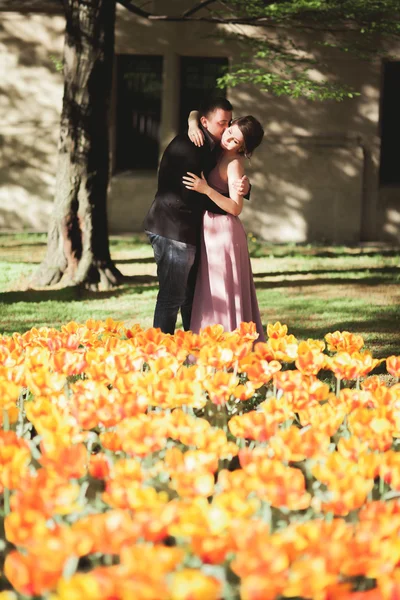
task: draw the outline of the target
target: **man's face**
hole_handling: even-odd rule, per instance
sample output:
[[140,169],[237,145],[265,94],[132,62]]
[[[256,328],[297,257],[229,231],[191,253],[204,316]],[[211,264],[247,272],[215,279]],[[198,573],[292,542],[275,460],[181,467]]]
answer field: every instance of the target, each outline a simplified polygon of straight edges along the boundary
[[212,112],[207,115],[207,117],[201,117],[201,121],[202,125],[206,128],[215,141],[220,142],[223,134],[226,129],[227,129],[232,118],[232,112],[217,108]]

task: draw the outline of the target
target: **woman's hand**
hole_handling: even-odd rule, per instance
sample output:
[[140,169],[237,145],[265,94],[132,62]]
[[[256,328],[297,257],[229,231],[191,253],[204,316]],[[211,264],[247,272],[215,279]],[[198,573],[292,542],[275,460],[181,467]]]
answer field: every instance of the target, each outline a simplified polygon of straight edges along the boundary
[[204,194],[208,194],[209,187],[202,171],[200,178],[192,172],[187,172],[187,175],[182,178],[183,183],[187,189],[188,189]]
[[190,121],[189,123],[188,132],[188,136],[191,141],[198,147],[199,147],[203,146],[204,142],[204,135],[202,131],[199,127],[197,121],[198,120],[194,121]]

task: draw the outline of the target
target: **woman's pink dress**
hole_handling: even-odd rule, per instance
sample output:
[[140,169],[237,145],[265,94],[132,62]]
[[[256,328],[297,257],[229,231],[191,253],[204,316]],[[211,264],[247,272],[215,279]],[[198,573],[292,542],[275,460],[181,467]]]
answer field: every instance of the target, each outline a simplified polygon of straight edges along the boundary
[[[216,214],[206,211],[203,218],[203,227],[201,239],[201,249],[200,260],[196,284],[191,319],[191,330],[197,333],[202,329],[210,325],[221,324],[226,331],[234,331],[241,322],[254,322],[259,336],[257,341],[265,341],[253,278],[245,231],[239,218],[229,214]],[[208,181],[209,185],[224,195],[228,195],[228,183],[222,180],[217,167],[209,174]]]

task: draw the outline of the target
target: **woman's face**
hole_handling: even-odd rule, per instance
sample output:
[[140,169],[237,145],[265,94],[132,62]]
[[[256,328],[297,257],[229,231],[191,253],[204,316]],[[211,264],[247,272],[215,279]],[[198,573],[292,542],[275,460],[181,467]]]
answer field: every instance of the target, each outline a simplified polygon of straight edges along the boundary
[[243,135],[238,126],[236,124],[232,125],[223,133],[221,141],[221,147],[226,151],[240,151],[243,146],[244,140]]

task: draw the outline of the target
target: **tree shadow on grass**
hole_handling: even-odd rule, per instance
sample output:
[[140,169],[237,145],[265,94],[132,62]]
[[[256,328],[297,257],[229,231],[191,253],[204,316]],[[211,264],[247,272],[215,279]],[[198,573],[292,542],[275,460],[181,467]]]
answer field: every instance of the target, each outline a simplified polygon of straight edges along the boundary
[[[399,282],[395,280],[389,280],[385,278],[376,277],[376,276],[374,277],[365,277],[358,279],[353,279],[349,280],[349,277],[337,277],[327,278],[292,280],[287,279],[283,281],[258,281],[256,278],[255,285],[257,289],[290,288],[297,288],[317,286],[325,285],[332,286],[336,285],[361,286],[363,285],[376,286],[384,284],[398,284]],[[270,273],[267,274],[255,275],[255,278],[265,276],[271,277]]]
[[[9,251],[14,249],[23,248],[35,246],[46,247],[47,243],[46,241],[34,240],[36,241],[29,241],[18,243],[1,243],[2,241],[0,236],[0,256],[3,249],[4,250]],[[1,237],[1,232],[0,235]]]
[[[330,320],[329,328],[316,323],[312,327],[310,319],[302,320],[300,324],[292,323],[290,317],[285,321],[289,329],[289,333],[300,339],[306,339],[310,338],[323,340],[325,335],[330,332],[339,331],[348,331],[355,334],[365,334],[367,331],[369,337],[361,351],[374,347],[373,355],[377,358],[385,358],[391,354],[400,355],[400,335],[395,335],[396,331],[400,332],[400,311],[396,306],[388,307],[389,313],[384,314],[380,313],[378,317],[373,311],[360,322],[358,313],[353,319],[350,315],[348,319]],[[385,364],[376,367],[373,373],[382,373],[386,372]],[[323,318],[323,313],[320,313],[321,319]],[[375,309],[378,311],[379,307]]]
[[158,283],[157,282],[157,277],[153,275],[131,275],[127,276],[123,276],[123,281],[122,279],[123,284],[131,285],[144,284],[149,284],[149,285]]
[[137,258],[125,259],[121,259],[115,258],[114,261],[117,265],[120,264],[120,265],[125,264],[149,264],[154,263],[155,265],[154,257],[139,257]]
[[[157,277],[152,275],[132,275],[123,277],[121,286],[108,290],[91,291],[79,286],[56,289],[42,289],[38,290],[32,289],[13,291],[0,292],[0,304],[10,304],[20,302],[27,302],[36,303],[48,301],[55,301],[59,302],[87,300],[106,299],[129,294],[141,293],[158,289]],[[384,284],[397,284],[397,281],[376,277],[365,277],[361,279],[353,279],[349,282],[349,277],[338,278],[340,277],[309,279],[304,279],[277,281],[259,281],[258,277],[285,275],[281,273],[255,274],[255,283],[256,289],[299,288],[326,285],[330,286],[337,285],[365,285],[376,286]]]
[[[381,315],[378,322],[373,323],[371,328],[369,326],[368,316],[362,321],[350,318],[344,321],[332,321],[328,332],[325,325],[323,328],[321,325],[310,326],[302,322],[299,326],[288,324],[289,332],[297,337],[298,335],[304,338],[308,337],[313,338],[317,337],[322,340],[327,333],[335,331],[348,331],[355,334],[358,334],[366,331],[366,329],[371,329],[371,334],[372,333],[377,334],[381,333],[384,334],[389,332],[393,334],[393,315]],[[400,347],[400,338],[398,344]]]
[[[355,274],[371,273],[377,276],[385,274],[391,274],[400,275],[400,268],[387,266],[385,267],[369,267],[353,268],[350,266],[348,267],[338,268],[334,269],[330,268],[318,268],[307,270],[306,269],[300,270],[280,271],[258,272],[253,272],[254,276],[259,278],[264,277],[293,276],[302,275],[315,275],[332,273],[340,274],[340,273],[344,275],[348,273]],[[351,279],[347,274],[347,280],[350,280],[352,284],[355,279]],[[381,281],[386,281],[383,277]],[[314,281],[319,282],[319,279]]]
[[66,287],[68,288],[39,290],[30,289],[26,290],[4,292],[0,293],[0,303],[7,304],[11,304],[21,302],[39,303],[49,301],[62,302],[73,301],[77,301],[85,299],[96,299],[100,298],[102,299],[111,297],[114,295],[112,291],[107,291],[91,292],[79,287]]
[[152,291],[158,289],[157,278],[149,275],[125,276],[122,285],[110,290],[104,290],[92,291],[80,286],[72,286],[56,289],[32,289],[13,291],[0,292],[0,304],[11,304],[20,302],[37,303],[51,301],[60,302],[107,299],[129,294],[140,294],[147,291]]
[[296,247],[292,250],[285,248],[281,248],[278,246],[272,246],[268,248],[254,249],[249,248],[250,258],[267,258],[271,256],[275,258],[318,258],[335,258],[337,259],[349,257],[353,258],[360,257],[398,257],[400,253],[400,247],[393,247],[389,249],[368,250],[364,250],[358,246],[354,247],[353,251],[346,249],[342,251],[319,250],[316,248],[308,248]]

